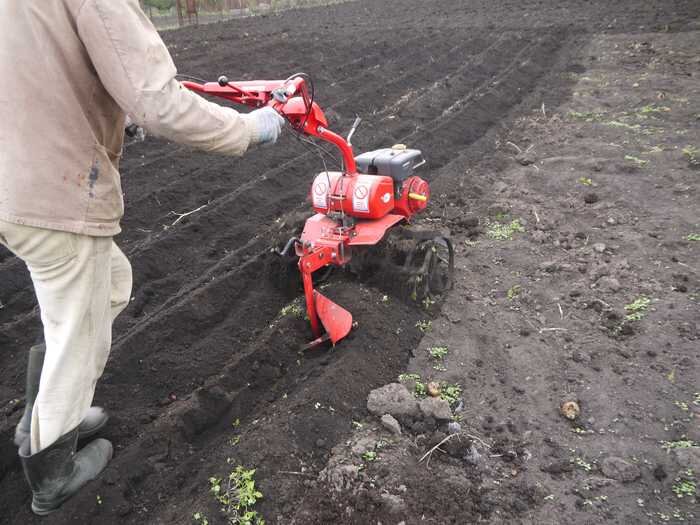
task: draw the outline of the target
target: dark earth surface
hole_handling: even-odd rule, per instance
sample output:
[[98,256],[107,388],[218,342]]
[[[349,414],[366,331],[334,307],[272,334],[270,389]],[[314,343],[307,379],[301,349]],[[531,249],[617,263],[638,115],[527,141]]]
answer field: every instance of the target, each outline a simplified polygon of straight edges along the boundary
[[[307,191],[321,160],[288,135],[277,146],[254,149],[241,159],[214,157],[151,138],[126,147],[122,167],[127,212],[118,241],[134,264],[133,302],[116,322],[113,352],[95,399],[113,415],[103,434],[115,444],[115,457],[107,472],[43,523],[191,523],[194,511],[206,515],[211,523],[227,523],[209,491],[208,478],[226,476],[234,464],[254,468],[263,498],[255,508],[271,523],[581,523],[692,522],[698,518],[696,495],[677,496],[673,487],[695,483],[696,447],[684,455],[668,443],[699,442],[698,304],[699,234],[696,149],[700,146],[699,94],[700,4],[696,1],[559,1],[406,1],[351,2],[164,33],[180,72],[206,78],[284,78],[299,70],[310,74],[333,129],[348,130],[357,113],[365,119],[353,141],[357,152],[403,143],[422,149],[430,163],[422,175],[432,183],[433,200],[423,222],[450,231],[458,250],[456,286],[443,303],[427,311],[338,271],[328,282],[327,294],[354,314],[359,326],[334,349],[298,353],[310,335],[303,316],[295,315],[299,292],[294,286],[280,286],[280,270],[269,250],[293,233],[308,212]],[[0,263],[0,523],[39,523],[29,510],[30,498],[11,438],[22,409],[26,350],[41,333],[31,285],[22,263],[3,250]],[[439,432],[418,429],[389,439],[366,410],[367,394],[407,370],[462,385],[461,445],[433,453],[429,464],[417,461],[441,438]],[[385,441],[379,457],[341,487],[324,481],[337,465],[363,462],[351,450],[359,438]],[[523,231],[502,242],[488,237],[495,224],[519,219]],[[558,414],[561,399],[576,397],[583,413],[572,423]],[[443,370],[436,371],[425,350],[439,344],[450,348]],[[638,320],[626,320],[626,306],[642,296],[651,301]],[[625,481],[609,467],[621,461],[635,474]],[[481,448],[481,460],[465,459],[468,447]],[[415,324],[429,318],[433,328],[425,335]],[[174,224],[178,215],[206,206]]]

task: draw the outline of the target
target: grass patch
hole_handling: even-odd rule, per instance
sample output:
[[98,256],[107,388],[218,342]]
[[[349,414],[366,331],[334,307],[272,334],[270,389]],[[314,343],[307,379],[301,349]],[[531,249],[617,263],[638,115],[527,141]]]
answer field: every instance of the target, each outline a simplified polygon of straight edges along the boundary
[[[426,397],[428,394],[427,384],[424,382],[419,374],[412,373],[408,374],[401,374],[398,378],[400,383],[413,383],[414,385],[413,392],[416,397],[421,399]],[[452,406],[458,402],[462,393],[462,387],[458,384],[454,384],[442,382],[439,387],[439,397],[447,402]]]
[[428,320],[419,320],[415,325],[420,331],[424,333],[428,332],[432,330],[432,321]]
[[683,471],[679,477],[675,478],[675,482],[672,488],[673,492],[676,494],[677,498],[690,497],[694,497],[697,493],[694,471],[689,468]]
[[642,319],[646,314],[651,301],[648,297],[642,295],[636,299],[631,303],[624,306],[624,309],[629,313],[625,316],[625,320],[630,321],[638,321]]
[[687,159],[688,163],[691,168],[696,169],[700,168],[700,151],[697,147],[690,145],[686,145],[682,150],[683,155]]
[[437,346],[433,347],[428,347],[427,351],[432,358],[438,360],[442,360],[447,356],[448,352],[448,347],[444,346]]
[[447,356],[448,352],[448,348],[445,346],[434,346],[427,349],[428,355],[437,362],[431,367],[435,370],[443,372],[447,370],[442,360]]
[[638,131],[641,129],[641,125],[637,124],[631,124],[619,121],[609,121],[604,123],[606,126],[620,129],[624,129],[630,131]]
[[206,516],[200,512],[195,512],[193,515],[193,519],[197,524],[202,525],[209,525],[209,522]]
[[521,286],[517,284],[509,288],[507,292],[507,297],[509,301],[513,301],[514,300],[521,294],[522,290]]
[[427,393],[427,386],[421,379],[420,375],[416,374],[401,374],[398,379],[400,383],[413,382],[414,384],[414,395],[417,397],[422,398],[426,397]]
[[507,224],[495,223],[490,225],[486,233],[487,237],[494,240],[512,240],[515,233],[522,233],[526,231],[520,223],[519,219],[516,219]]
[[682,150],[682,154],[686,157],[690,159],[694,159],[700,156],[700,151],[697,147],[690,145],[686,145]]
[[571,461],[573,464],[587,472],[591,472],[593,468],[592,464],[587,462],[582,458],[578,457],[574,457]]
[[280,310],[279,315],[281,317],[291,316],[301,318],[305,316],[305,311],[302,307],[299,301],[295,299],[293,302],[285,306]]
[[452,406],[458,402],[462,392],[461,386],[457,384],[450,384],[446,383],[441,385],[440,392],[440,398],[448,402]]
[[681,410],[685,412],[689,411],[689,404],[683,401],[674,401],[674,405]]
[[625,155],[624,160],[632,162],[636,164],[640,167],[643,167],[647,165],[649,161],[644,159],[641,159],[635,156],[631,155]]
[[689,241],[695,242],[700,241],[700,234],[698,233],[692,233],[688,235],[687,234],[686,239]]
[[592,122],[601,121],[605,115],[604,113],[596,112],[585,112],[571,111],[567,114],[571,119],[580,120],[587,122]]
[[646,116],[659,114],[665,112],[669,112],[671,108],[664,106],[658,106],[653,104],[643,106],[639,111],[639,114]]
[[223,505],[223,510],[226,514],[231,525],[264,525],[265,521],[252,507],[263,497],[262,493],[256,489],[254,477],[256,469],[247,469],[242,466],[237,466],[229,475],[226,480],[214,477],[209,479],[211,492],[219,503]]
[[684,439],[685,440],[669,441],[662,441],[662,448],[668,452],[672,450],[677,449],[692,448],[698,445],[693,441]]
[[377,460],[378,456],[376,452],[374,451],[366,451],[361,456],[364,461],[369,462],[373,462]]

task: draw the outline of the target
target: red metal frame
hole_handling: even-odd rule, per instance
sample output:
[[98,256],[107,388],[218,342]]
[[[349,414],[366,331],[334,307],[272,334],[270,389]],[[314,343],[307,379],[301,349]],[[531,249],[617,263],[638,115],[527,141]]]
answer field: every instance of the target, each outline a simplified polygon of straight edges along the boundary
[[305,81],[302,77],[295,77],[287,81],[277,80],[208,82],[203,84],[183,80],[182,85],[187,88],[198,93],[219,97],[242,105],[257,108],[269,105],[286,117],[292,126],[299,132],[319,138],[336,146],[340,151],[343,158],[346,174],[353,175],[357,173],[356,165],[352,148],[344,138],[328,129],[328,123],[322,110],[315,102],[311,101]]
[[[299,269],[302,275],[307,311],[315,339],[311,346],[328,339],[334,344],[348,334],[352,325],[352,315],[313,289],[313,272],[329,265],[342,266],[350,262],[352,246],[371,245],[378,243],[390,228],[399,222],[409,218],[420,209],[408,205],[408,201],[393,212],[378,219],[357,219],[352,227],[344,227],[340,221],[319,213],[307,220],[300,242],[294,247],[299,259]],[[293,128],[301,133],[319,138],[336,146],[342,155],[344,166],[343,177],[354,177],[358,175],[352,146],[341,136],[328,129],[328,124],[322,109],[310,97],[304,76],[295,76],[287,80],[237,81],[232,83],[223,77],[219,82],[209,82],[202,84],[187,81],[182,82],[183,86],[198,93],[215,96],[255,108],[270,106],[284,116]],[[427,201],[425,193],[419,199]],[[325,328],[326,334],[322,334],[321,325]],[[348,198],[345,194],[337,198]]]
[[183,86],[195,92],[223,98],[239,104],[255,107],[261,107],[267,104],[271,100],[273,92],[284,85],[284,81],[252,81],[228,82],[223,85],[218,82],[209,82],[202,84],[189,81],[181,81]]

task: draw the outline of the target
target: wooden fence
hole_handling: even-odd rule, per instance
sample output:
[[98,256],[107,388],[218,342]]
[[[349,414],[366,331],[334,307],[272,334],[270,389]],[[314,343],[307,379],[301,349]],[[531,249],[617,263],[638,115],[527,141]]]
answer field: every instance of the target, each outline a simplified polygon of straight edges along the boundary
[[292,8],[340,3],[354,0],[174,0],[172,9],[163,12],[151,7],[145,2],[141,0],[142,5],[158,29],[167,29],[194,24],[217,22],[239,17],[279,11]]

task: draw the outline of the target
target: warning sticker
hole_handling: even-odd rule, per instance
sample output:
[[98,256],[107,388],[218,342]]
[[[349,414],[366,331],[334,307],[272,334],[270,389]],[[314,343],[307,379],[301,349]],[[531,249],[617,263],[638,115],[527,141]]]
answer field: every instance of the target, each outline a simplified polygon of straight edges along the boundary
[[371,180],[366,180],[366,177],[358,176],[353,195],[353,211],[360,212],[369,212],[369,196],[371,185]]
[[313,186],[312,190],[313,206],[319,208],[327,208],[327,204],[328,200],[327,196],[328,194],[328,185],[326,181],[317,179]]

